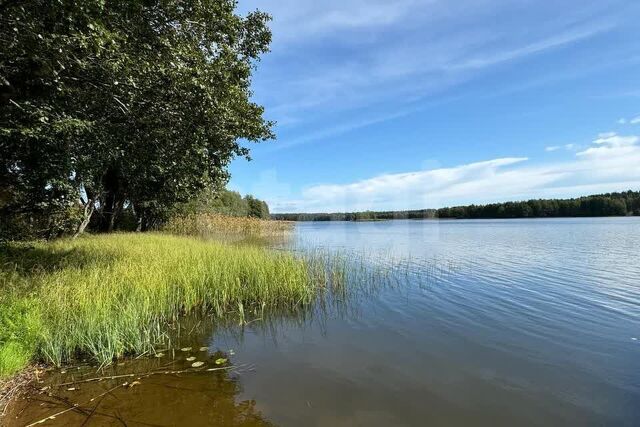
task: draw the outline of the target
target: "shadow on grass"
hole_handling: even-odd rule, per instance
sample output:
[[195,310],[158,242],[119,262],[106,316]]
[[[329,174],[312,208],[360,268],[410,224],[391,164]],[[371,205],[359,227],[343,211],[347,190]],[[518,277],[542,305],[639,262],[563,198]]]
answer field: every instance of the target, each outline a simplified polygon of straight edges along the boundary
[[20,278],[29,279],[39,275],[51,273],[68,268],[83,268],[95,266],[104,266],[111,265],[117,258],[116,254],[107,251],[99,253],[95,251],[91,251],[76,247],[65,249],[44,244],[22,243],[5,243],[0,245],[0,273],[11,274],[17,274]]

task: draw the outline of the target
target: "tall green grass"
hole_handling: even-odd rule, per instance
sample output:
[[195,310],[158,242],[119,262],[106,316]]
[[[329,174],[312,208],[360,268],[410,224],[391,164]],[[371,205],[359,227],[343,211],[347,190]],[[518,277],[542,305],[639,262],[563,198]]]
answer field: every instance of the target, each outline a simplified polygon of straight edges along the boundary
[[167,325],[176,321],[180,316],[197,310],[220,317],[269,309],[292,309],[311,302],[317,291],[335,279],[329,276],[321,263],[314,263],[289,253],[248,246],[233,246],[222,243],[160,234],[116,234],[86,237],[75,240],[60,240],[49,243],[11,244],[0,249],[0,377],[14,373],[34,358],[58,365],[80,356],[89,356],[104,364],[124,355],[153,352],[157,345],[164,344]]

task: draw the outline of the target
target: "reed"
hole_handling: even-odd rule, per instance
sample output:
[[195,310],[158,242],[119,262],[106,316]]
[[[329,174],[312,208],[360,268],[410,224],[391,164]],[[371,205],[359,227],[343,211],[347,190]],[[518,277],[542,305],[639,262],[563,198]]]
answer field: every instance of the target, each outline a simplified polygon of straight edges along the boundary
[[172,234],[194,236],[226,241],[234,241],[259,238],[268,239],[287,237],[293,229],[295,222],[286,221],[266,220],[248,217],[234,217],[210,213],[194,214],[174,217],[163,227],[163,231]]
[[[156,233],[138,234],[127,233],[84,237],[76,240],[60,240],[48,243],[12,244],[0,249],[0,377],[10,375],[35,359],[58,365],[76,358],[88,356],[104,364],[128,354],[153,353],[157,345],[166,345],[168,325],[177,321],[181,315],[198,311],[221,318],[232,316],[241,310],[243,316],[272,309],[292,310],[310,303],[319,290],[330,286],[334,289],[341,276],[328,271],[327,266],[283,251],[274,251],[258,247],[230,245],[218,242]],[[255,226],[255,221],[243,219],[234,222],[241,231],[247,225]],[[212,216],[206,226],[228,220]],[[175,228],[193,226],[192,221],[174,223]],[[279,233],[287,227],[277,224],[269,232]]]

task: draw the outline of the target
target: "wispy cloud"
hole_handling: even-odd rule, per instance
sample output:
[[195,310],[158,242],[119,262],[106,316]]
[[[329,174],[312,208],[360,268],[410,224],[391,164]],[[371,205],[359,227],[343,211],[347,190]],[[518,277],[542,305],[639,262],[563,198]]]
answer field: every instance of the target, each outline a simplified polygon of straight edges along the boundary
[[[266,3],[256,0],[239,0],[243,10],[260,8],[273,13],[273,49],[261,65],[255,80],[255,94],[266,107],[268,117],[279,122],[280,130],[287,130],[287,138],[278,143],[286,147],[325,138],[376,123],[378,117],[394,117],[395,112],[411,110],[413,102],[424,102],[453,95],[452,90],[510,64],[524,64],[533,57],[565,50],[569,61],[580,44],[612,32],[619,25],[620,9],[607,7],[597,0],[573,0],[558,14],[556,5],[541,3],[462,0],[455,2],[444,0],[328,0],[321,2],[310,0],[276,0]],[[590,58],[555,68],[536,73],[535,78],[547,82],[546,77],[560,79],[563,75],[610,62],[604,58],[596,64]]]
[[377,116],[372,118],[352,121],[347,123],[330,126],[318,131],[311,132],[300,137],[287,139],[282,141],[277,144],[271,146],[271,150],[275,151],[288,148],[294,146],[308,143],[359,129],[383,122],[400,118],[411,114],[416,110],[408,109],[407,110],[395,112],[390,114]]
[[525,157],[503,158],[450,167],[394,174],[385,174],[347,184],[320,184],[305,188],[300,199],[271,201],[275,211],[332,211],[402,209],[409,209],[537,197],[550,197],[573,196],[588,192],[623,190],[640,187],[640,137],[633,135],[622,136],[612,132],[598,135],[589,147],[576,153],[573,160],[555,163],[535,164]]
[[543,52],[547,50],[557,48],[577,42],[594,36],[600,33],[610,30],[613,26],[610,24],[601,24],[591,27],[574,29],[566,31],[548,38],[532,42],[532,43],[509,50],[500,51],[484,56],[476,57],[465,60],[458,63],[452,64],[452,68],[482,68],[508,61],[515,60],[522,57]]
[[622,125],[627,124],[635,125],[636,124],[640,124],[640,116],[636,116],[628,119],[626,118],[620,118],[617,122],[617,123]]
[[575,144],[563,144],[565,145],[561,145],[549,146],[545,147],[545,151],[550,152],[558,151],[563,149],[569,151],[575,150],[579,147]]

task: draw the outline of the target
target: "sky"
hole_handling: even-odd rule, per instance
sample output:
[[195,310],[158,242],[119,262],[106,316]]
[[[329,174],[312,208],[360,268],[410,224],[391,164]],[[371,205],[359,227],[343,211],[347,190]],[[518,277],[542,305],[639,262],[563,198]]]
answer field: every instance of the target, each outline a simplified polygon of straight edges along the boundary
[[250,145],[253,160],[236,159],[232,162],[229,188],[267,200],[272,212],[334,212],[364,210],[401,210],[538,198],[572,197],[611,191],[640,190],[640,2],[636,0],[507,0],[270,0],[239,0],[239,13],[259,9],[273,15],[271,51],[258,62],[253,81],[254,100],[265,106],[265,117],[276,122],[274,141]]

